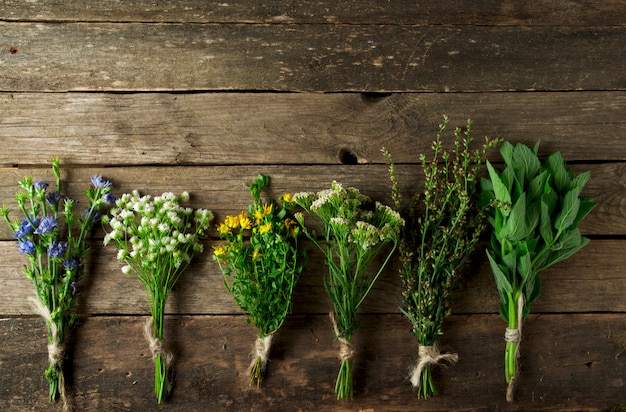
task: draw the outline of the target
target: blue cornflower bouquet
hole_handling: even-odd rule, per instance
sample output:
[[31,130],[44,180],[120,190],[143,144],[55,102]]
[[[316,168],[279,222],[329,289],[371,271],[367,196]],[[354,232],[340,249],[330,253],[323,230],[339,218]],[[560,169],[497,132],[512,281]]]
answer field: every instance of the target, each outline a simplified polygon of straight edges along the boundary
[[184,207],[179,202],[189,200],[189,194],[184,191],[179,198],[169,191],[153,198],[149,195],[142,196],[136,190],[129,194],[123,194],[116,202],[116,207],[111,210],[109,215],[103,217],[103,223],[108,223],[112,230],[105,235],[104,244],[114,242],[119,249],[117,259],[125,263],[121,270],[126,274],[134,273],[143,284],[149,299],[151,316],[144,325],[144,334],[149,343],[155,362],[155,391],[159,404],[169,395],[171,384],[171,372],[172,354],[163,347],[163,324],[166,298],[195,254],[203,251],[202,242],[214,214],[205,209],[198,209],[194,212],[192,208]]
[[9,217],[9,210],[5,204],[0,210],[0,215],[5,219],[17,240],[18,250],[27,256],[29,264],[22,270],[34,286],[36,295],[31,301],[35,309],[45,320],[48,332],[49,366],[44,374],[49,382],[49,396],[51,401],[61,399],[67,403],[64,386],[63,361],[65,357],[64,342],[70,327],[75,323],[77,316],[72,310],[76,296],[77,284],[84,272],[84,258],[88,255],[87,236],[99,221],[103,208],[115,200],[111,192],[111,182],[98,175],[91,176],[92,186],[85,191],[90,203],[81,218],[74,209],[78,202],[63,195],[60,174],[60,161],[56,157],[52,161],[52,170],[56,180],[56,191],[50,191],[48,183],[27,177],[18,182],[22,189],[15,196],[18,208],[24,217],[20,220],[12,221]]

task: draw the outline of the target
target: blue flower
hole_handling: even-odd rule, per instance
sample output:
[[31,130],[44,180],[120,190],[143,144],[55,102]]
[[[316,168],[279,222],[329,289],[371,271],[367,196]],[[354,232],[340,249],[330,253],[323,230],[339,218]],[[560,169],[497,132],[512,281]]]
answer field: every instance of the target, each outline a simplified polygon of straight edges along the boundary
[[[31,224],[29,220],[25,218],[21,223],[20,228],[18,231],[13,234],[13,237],[19,239],[24,237],[28,235],[33,232],[35,228]],[[32,218],[31,220],[33,221],[34,225],[38,225],[38,218]]]
[[74,256],[69,259],[64,260],[63,264],[66,269],[70,270],[70,271],[74,269],[78,266],[80,262],[78,258]]
[[33,183],[35,189],[45,191],[47,188],[49,184],[45,182],[37,180],[36,179]]
[[85,211],[85,220],[92,220],[94,224],[95,223],[97,223],[101,220],[101,215],[99,211],[94,209],[86,208]]
[[108,192],[103,198],[103,200],[105,203],[110,205],[115,204],[115,202],[116,200],[114,195],[110,192]]
[[53,231],[58,225],[57,221],[54,217],[50,216],[45,216],[47,217],[44,217],[34,233],[40,235],[49,233]]
[[18,251],[21,253],[29,254],[30,255],[34,255],[36,251],[35,245],[34,245],[32,241],[28,239],[24,239],[17,242],[18,246]]
[[46,195],[46,202],[52,206],[56,206],[59,202],[63,196],[62,194],[57,191],[57,192],[50,193]]
[[50,245],[48,248],[48,256],[51,258],[61,258],[64,254],[67,249],[68,245],[68,242],[56,241],[55,239]]
[[91,178],[91,181],[94,186],[98,189],[103,189],[111,186],[111,182],[108,180],[103,178],[102,176],[94,174]]

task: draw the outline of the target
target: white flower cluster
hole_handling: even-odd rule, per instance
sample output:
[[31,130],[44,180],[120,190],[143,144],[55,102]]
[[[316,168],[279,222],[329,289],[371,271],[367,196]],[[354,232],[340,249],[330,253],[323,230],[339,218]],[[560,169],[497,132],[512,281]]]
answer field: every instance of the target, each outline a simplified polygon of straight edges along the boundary
[[[305,209],[317,215],[331,230],[335,239],[343,239],[360,246],[363,250],[367,251],[382,242],[397,241],[400,234],[400,229],[405,223],[399,213],[390,207],[378,202],[373,203],[370,198],[360,193],[358,189],[351,187],[346,189],[334,180],[330,188],[322,190],[317,193],[303,192],[294,194],[294,201]],[[296,219],[303,225],[303,217],[296,213]]]
[[148,270],[160,265],[164,266],[171,265],[178,268],[190,261],[194,253],[202,251],[203,246],[199,238],[204,236],[213,217],[212,213],[205,209],[194,210],[180,206],[180,201],[189,200],[189,194],[184,191],[178,199],[172,192],[167,192],[153,198],[148,195],[141,196],[136,190],[129,194],[124,194],[116,202],[116,207],[110,211],[110,215],[103,218],[104,223],[108,223],[112,231],[106,234],[104,240],[105,246],[113,240],[119,247],[117,259],[128,264],[121,269],[125,273],[129,273],[134,269]]

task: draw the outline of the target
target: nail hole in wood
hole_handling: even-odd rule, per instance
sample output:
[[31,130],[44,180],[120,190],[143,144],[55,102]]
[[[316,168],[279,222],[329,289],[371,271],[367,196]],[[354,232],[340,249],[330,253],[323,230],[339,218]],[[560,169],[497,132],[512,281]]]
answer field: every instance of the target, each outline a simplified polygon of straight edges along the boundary
[[14,55],[18,53],[19,51],[20,50],[16,47],[13,47],[10,49],[10,53]]
[[358,164],[358,158],[356,154],[352,151],[344,148],[340,150],[339,155],[340,162],[345,165],[354,165]]
[[361,98],[364,103],[369,104],[374,104],[381,103],[392,95],[392,93],[370,92],[365,92],[361,93]]

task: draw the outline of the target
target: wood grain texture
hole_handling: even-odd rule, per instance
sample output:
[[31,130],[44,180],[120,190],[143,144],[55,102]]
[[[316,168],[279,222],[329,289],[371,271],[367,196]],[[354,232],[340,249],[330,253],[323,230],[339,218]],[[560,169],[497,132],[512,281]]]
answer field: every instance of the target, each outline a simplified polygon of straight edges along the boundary
[[188,0],[183,4],[175,0],[154,2],[149,0],[103,0],[91,3],[87,6],[75,2],[31,0],[27,2],[19,0],[4,0],[0,5],[0,19],[8,21],[46,21],[65,22],[69,21],[94,22],[164,22],[310,24],[373,24],[410,25],[441,24],[462,25],[466,24],[547,26],[562,25],[572,26],[593,25],[615,26],[624,25],[623,15],[626,9],[621,1],[606,1],[564,2],[552,0],[543,0],[526,3],[509,0],[484,0],[460,3],[453,0],[433,0],[416,2],[408,0],[397,0],[390,4],[374,0],[353,1],[347,0],[321,0],[313,3],[301,0],[288,2],[277,0],[260,2],[253,0],[219,2],[200,0]]
[[[623,292],[626,288],[626,240],[595,240],[569,259],[541,272],[542,296],[532,307],[532,313],[626,312],[626,303],[623,298]],[[148,313],[148,303],[142,285],[135,277],[122,275],[121,265],[116,259],[117,248],[110,246],[105,248],[96,243],[92,245],[92,255],[86,269],[86,274],[80,284],[76,311],[82,315],[115,314],[127,314],[140,315]],[[241,313],[224,286],[222,274],[211,256],[212,246],[219,245],[219,241],[207,241],[204,254],[199,255],[185,273],[168,300],[167,314],[236,314]],[[485,257],[483,244],[477,251],[472,266],[459,282],[451,299],[453,313],[474,314],[498,314],[500,302],[491,271]],[[15,315],[31,315],[35,313],[26,299],[35,293],[33,287],[21,272],[21,266],[27,262],[17,251],[13,242],[0,242],[0,282],[3,286],[4,299],[0,300],[0,314]],[[297,314],[326,313],[332,308],[323,285],[323,278],[327,272],[323,257],[308,241],[304,246],[309,253],[310,259],[294,293],[292,310]],[[402,286],[397,271],[397,258],[381,275],[361,309],[362,313],[399,313]]]
[[[175,353],[175,387],[172,398],[158,410],[195,411],[287,410],[308,411],[387,411],[509,410],[514,411],[602,411],[623,402],[625,371],[626,332],[623,314],[580,314],[575,315],[531,315],[525,322],[525,336],[521,350],[521,371],[515,405],[506,405],[502,360],[504,323],[497,315],[452,316],[446,323],[447,332],[441,342],[443,350],[458,352],[460,360],[456,365],[435,369],[435,379],[441,396],[428,400],[418,400],[405,375],[416,358],[416,340],[408,333],[408,324],[402,315],[373,315],[361,317],[361,327],[355,336],[355,400],[338,402],[332,389],[338,367],[337,348],[327,316],[291,316],[275,338],[267,376],[261,389],[247,386],[246,372],[256,332],[239,316],[166,317],[165,332],[170,347]],[[87,317],[74,331],[71,349],[73,364],[68,366],[70,392],[77,410],[154,410],[156,403],[153,394],[153,363],[141,331],[144,317]],[[40,319],[11,318],[0,321],[0,335],[4,343],[0,358],[4,370],[11,370],[11,379],[2,379],[0,406],[3,410],[56,410],[47,404],[47,388],[42,373],[47,357]]]
[[623,90],[626,80],[624,68],[626,31],[621,27],[502,27],[484,26],[310,25],[191,24],[103,23],[57,23],[0,23],[0,64],[5,68],[0,76],[0,91],[127,91],[251,90],[332,92],[343,91],[410,91],[603,90]]
[[[474,137],[478,142],[486,135],[532,144],[541,139],[541,156],[557,150],[569,161],[589,160],[600,161],[626,160],[626,92],[533,93],[440,93],[379,95],[343,93],[339,94],[263,93],[203,93],[191,94],[149,93],[115,94],[103,93],[0,93],[0,134],[2,141],[0,164],[40,165],[54,152],[61,152],[63,163],[73,165],[123,165],[314,164],[340,164],[342,150],[352,155],[358,163],[384,163],[379,151],[383,145],[393,153],[396,163],[417,163],[420,154],[430,152],[430,145],[444,114],[450,117],[449,138],[454,127],[464,126],[468,118],[473,119]],[[494,152],[490,159],[497,160],[499,156]]]

